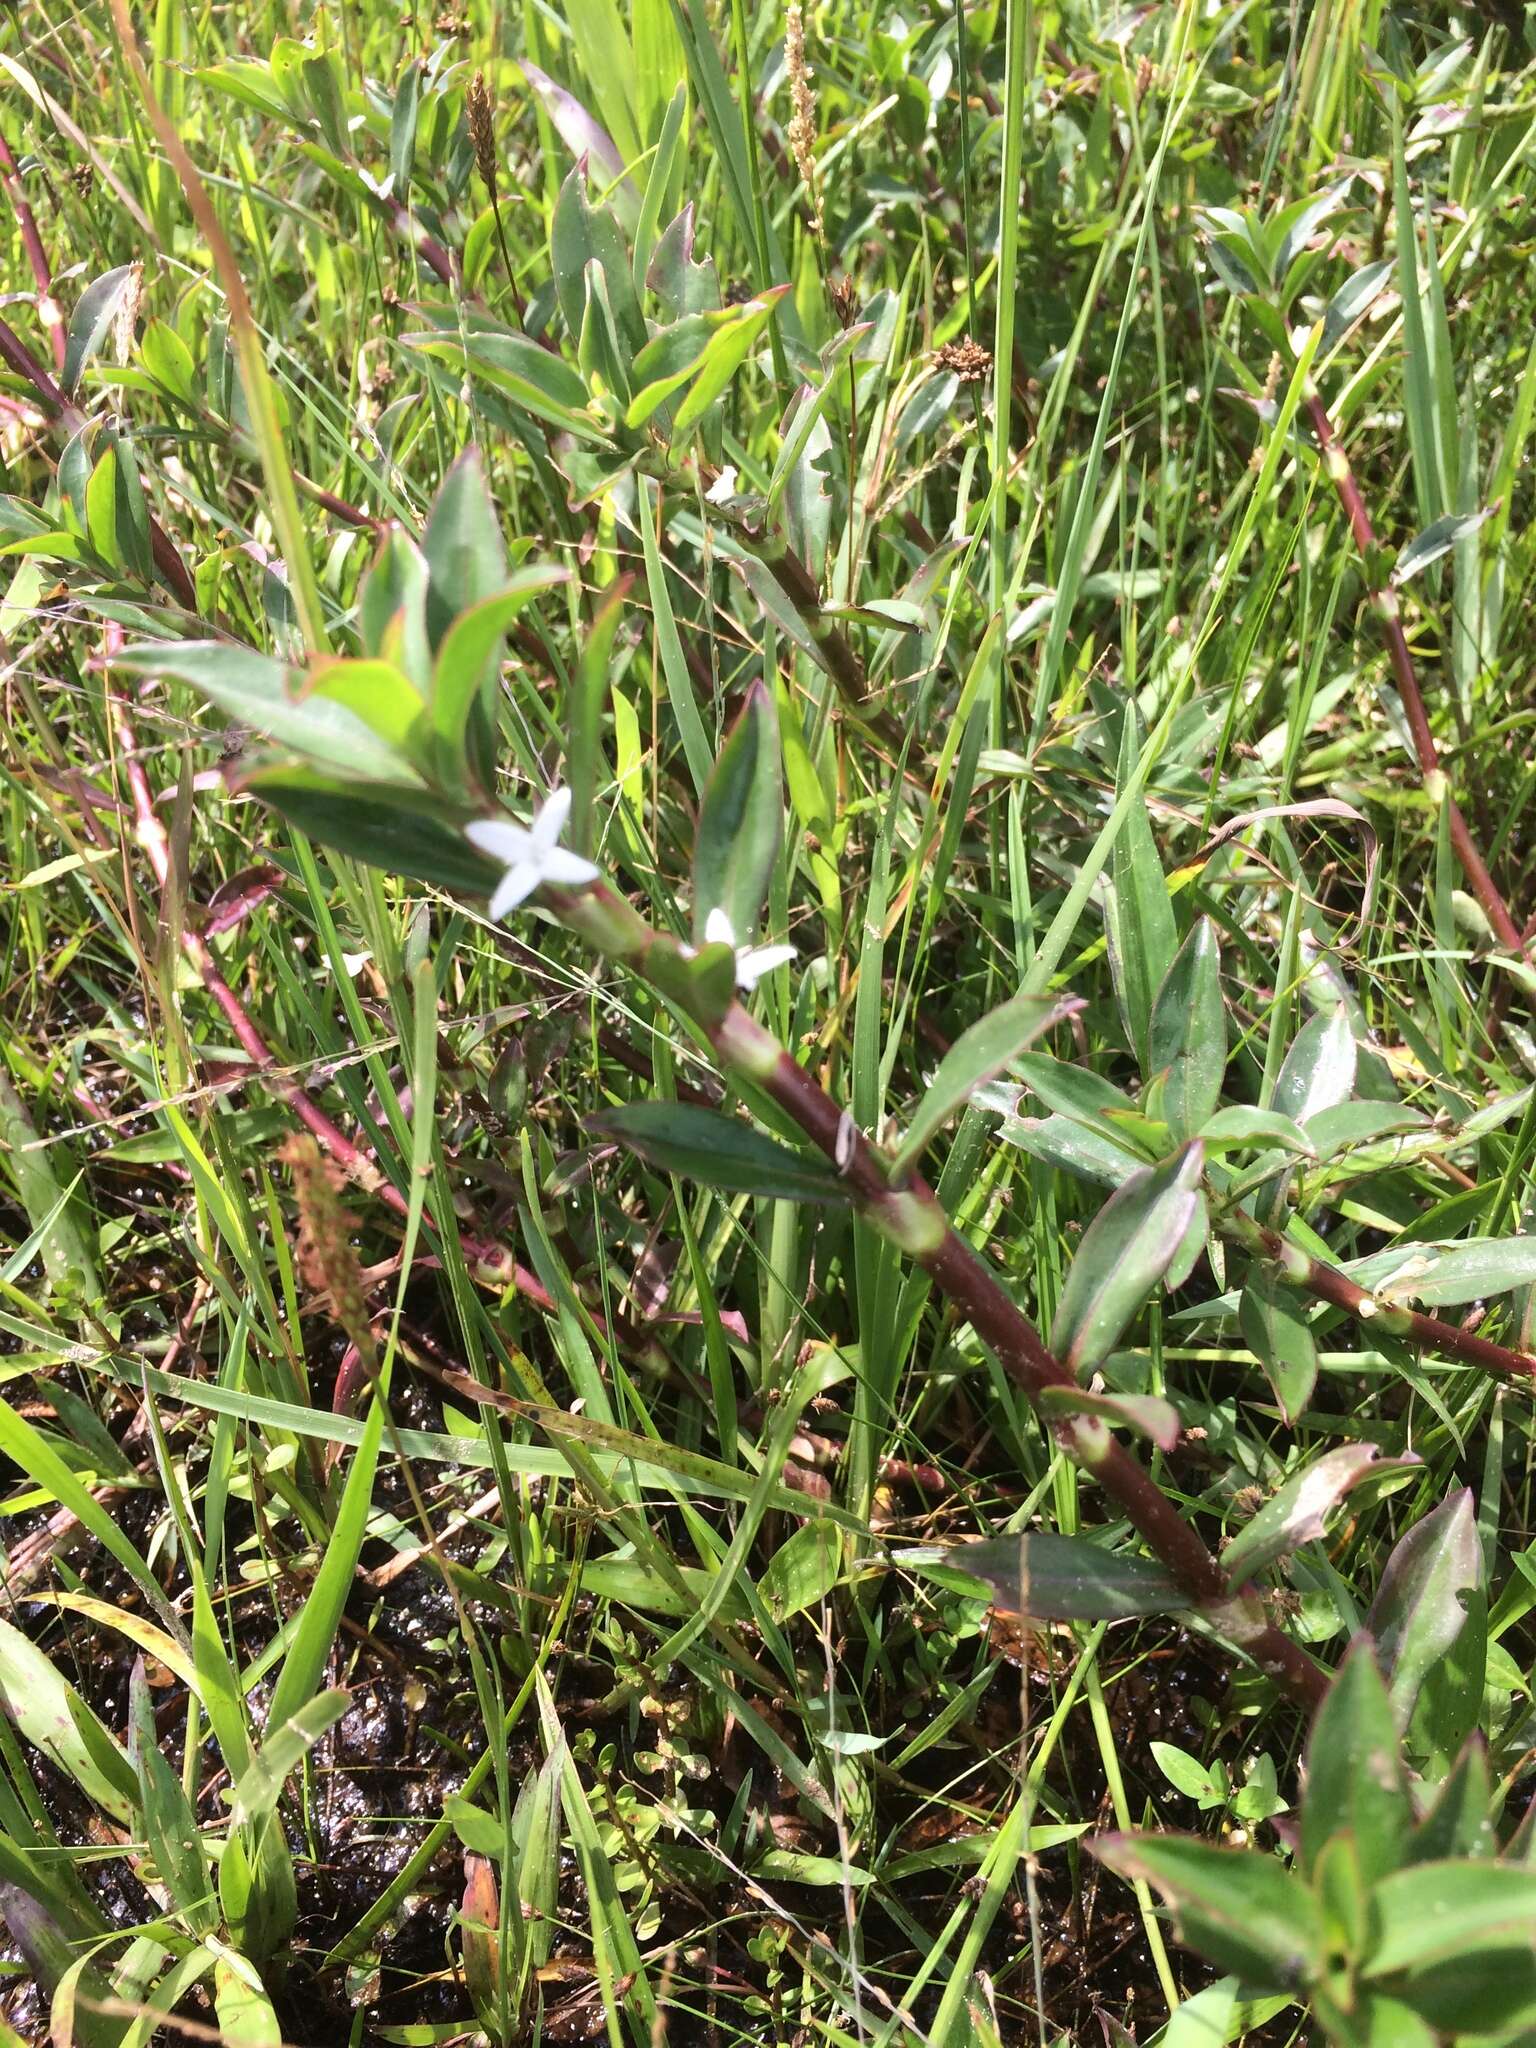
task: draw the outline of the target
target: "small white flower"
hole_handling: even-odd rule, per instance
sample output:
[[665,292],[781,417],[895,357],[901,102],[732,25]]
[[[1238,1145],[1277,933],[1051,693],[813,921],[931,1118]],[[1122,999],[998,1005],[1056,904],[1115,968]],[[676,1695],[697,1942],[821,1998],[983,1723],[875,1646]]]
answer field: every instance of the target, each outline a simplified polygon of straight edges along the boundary
[[490,919],[500,921],[545,882],[574,888],[598,880],[601,871],[589,860],[563,849],[557,844],[570,810],[572,796],[566,787],[553,790],[526,828],[505,819],[476,820],[464,828],[471,844],[505,866],[505,872],[489,902]]
[[757,947],[739,947],[729,916],[722,908],[717,907],[708,914],[703,935],[707,944],[726,944],[736,953],[736,985],[744,991],[750,991],[762,977],[794,958],[796,949],[790,944],[782,944]]

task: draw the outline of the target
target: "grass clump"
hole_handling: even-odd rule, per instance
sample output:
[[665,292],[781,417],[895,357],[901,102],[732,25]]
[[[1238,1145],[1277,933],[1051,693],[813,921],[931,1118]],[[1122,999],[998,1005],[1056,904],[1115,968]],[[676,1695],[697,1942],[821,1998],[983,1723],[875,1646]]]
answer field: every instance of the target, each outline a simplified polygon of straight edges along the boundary
[[1535,390],[1524,245],[1536,64],[1521,17],[1317,10],[756,7],[579,1],[506,19],[159,9],[146,24],[115,0],[60,21],[24,5],[0,29],[9,299],[0,312],[7,718],[1,1450],[8,1461],[0,1691],[0,1885],[13,2039],[651,2042],[1511,2044],[1536,2029],[1531,1841],[1532,1082],[1525,456]]

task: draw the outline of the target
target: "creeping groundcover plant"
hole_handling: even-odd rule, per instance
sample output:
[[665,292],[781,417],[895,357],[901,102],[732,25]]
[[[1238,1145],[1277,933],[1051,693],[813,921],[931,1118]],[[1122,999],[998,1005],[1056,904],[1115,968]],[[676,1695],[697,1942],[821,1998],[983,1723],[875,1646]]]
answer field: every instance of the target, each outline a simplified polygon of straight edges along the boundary
[[875,2048],[1320,2041],[1356,2048],[1536,2042],[1535,1122],[1526,448],[1536,407],[1526,216],[1536,195],[1536,41],[1521,10],[938,4],[912,11],[570,0],[510,17],[87,5],[68,32],[26,5],[0,21],[0,171],[14,268],[0,321],[7,736],[0,1439],[8,1464],[0,1658],[0,2039],[57,2043],[823,2042]]

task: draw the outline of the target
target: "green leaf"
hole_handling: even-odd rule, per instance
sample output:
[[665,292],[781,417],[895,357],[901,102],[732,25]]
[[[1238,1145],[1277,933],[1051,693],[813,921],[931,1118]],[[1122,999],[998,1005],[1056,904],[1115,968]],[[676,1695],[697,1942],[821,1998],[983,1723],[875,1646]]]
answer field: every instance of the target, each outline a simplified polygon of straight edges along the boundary
[[694,239],[694,209],[691,203],[669,225],[659,239],[646,270],[646,284],[661,303],[670,320],[675,323],[693,314],[718,310],[721,305],[721,293],[713,258],[696,261],[693,255]]
[[1051,1348],[1079,1379],[1092,1372],[1112,1350],[1177,1255],[1196,1212],[1204,1155],[1198,1141],[1192,1141],[1162,1166],[1134,1173],[1109,1199],[1087,1230],[1068,1270],[1052,1328]]
[[717,400],[743,362],[790,286],[786,284],[764,292],[740,308],[741,318],[715,335],[707,346],[694,379],[673,414],[671,428],[674,438],[688,434]]
[[1203,917],[1196,922],[1161,982],[1152,1007],[1149,1032],[1150,1077],[1162,1079],[1161,1112],[1176,1140],[1190,1139],[1216,1109],[1220,1099],[1227,1052],[1227,1020],[1220,979],[1220,951],[1214,923]]
[[901,1181],[915,1166],[923,1151],[940,1129],[980,1086],[1005,1070],[1038,1036],[1083,1006],[1076,999],[1061,1000],[1024,993],[1003,1002],[960,1035],[943,1058],[892,1161],[893,1178]]
[[59,377],[65,395],[74,396],[84,369],[97,352],[132,284],[136,265],[129,263],[110,270],[92,281],[80,295],[69,324],[64,364]]
[[407,675],[390,661],[373,658],[326,658],[315,661],[307,672],[304,701],[319,699],[339,704],[365,724],[394,755],[419,764],[428,711],[423,696]]
[[1052,1167],[1067,1171],[1081,1179],[1114,1188],[1121,1187],[1143,1170],[1140,1155],[1103,1133],[1102,1129],[1086,1126],[1068,1115],[1053,1115],[1044,1119],[1006,1117],[999,1133],[1002,1139]]
[[1260,1362],[1287,1424],[1293,1424],[1309,1404],[1318,1372],[1317,1352],[1307,1312],[1293,1289],[1283,1284],[1270,1268],[1257,1265],[1250,1269],[1239,1301],[1239,1323],[1244,1339]]
[[1459,542],[1475,532],[1492,514],[1494,508],[1490,506],[1470,513],[1448,514],[1436,519],[1400,551],[1391,574],[1393,587],[1401,587],[1432,563],[1451,551]]
[[1308,1118],[1348,1099],[1354,1084],[1356,1065],[1356,1045],[1346,1010],[1341,1006],[1330,1013],[1314,1017],[1301,1029],[1287,1054],[1277,1078],[1271,1108],[1304,1128]]
[[1155,1886],[1173,1912],[1180,1939],[1224,1970],[1234,1971],[1249,1987],[1296,1991],[1308,1984],[1320,1969],[1323,1949],[1322,1919],[1316,1901],[1300,1880],[1269,1855],[1249,1850],[1222,1849],[1185,1836],[1118,1835],[1105,1836],[1087,1844],[1096,1858],[1128,1880],[1140,1880]]
[[195,1816],[180,1779],[161,1752],[142,1656],[135,1658],[130,1677],[131,1756],[139,1781],[139,1801],[148,1845],[159,1879],[194,1932],[207,1934],[217,1928],[218,1916],[207,1860]]
[[240,1775],[234,1787],[231,1818],[234,1825],[263,1820],[276,1809],[285,1782],[319,1740],[343,1717],[351,1703],[351,1695],[345,1689],[336,1689],[317,1694],[276,1727],[270,1723],[256,1756]]
[[1470,1602],[1482,1585],[1483,1561],[1472,1491],[1464,1488],[1449,1495],[1402,1536],[1388,1559],[1367,1624],[1377,1640],[1399,1728],[1406,1728],[1425,1677],[1455,1643],[1467,1621]]
[[1133,1555],[1112,1551],[1084,1537],[1026,1533],[895,1554],[897,1564],[962,1572],[988,1585],[996,1605],[1006,1611],[1044,1620],[1116,1620],[1134,1616],[1178,1611],[1187,1605],[1187,1596],[1162,1567]]
[[1208,1151],[1280,1146],[1304,1156],[1315,1156],[1314,1142],[1290,1118],[1274,1111],[1266,1111],[1244,1105],[1234,1105],[1219,1110],[1201,1125],[1198,1134]]
[[1011,1064],[1015,1073],[1049,1111],[1065,1115],[1089,1126],[1102,1126],[1112,1131],[1116,1115],[1135,1116],[1137,1106],[1124,1092],[1090,1069],[1044,1054],[1024,1053]]
[[1467,1740],[1406,1846],[1404,1862],[1417,1863],[1453,1857],[1488,1859],[1496,1855],[1497,1843],[1490,1815],[1494,1804],[1484,1737],[1475,1733]]
[[1300,1817],[1300,1855],[1303,1872],[1313,1875],[1326,1844],[1338,1834],[1350,1835],[1364,1883],[1368,1887],[1400,1865],[1412,1818],[1407,1784],[1399,1754],[1398,1733],[1386,1687],[1370,1639],[1359,1639],[1351,1646],[1314,1721],[1307,1751],[1305,1790]]
[[432,674],[431,713],[434,727],[453,759],[461,763],[467,759],[466,742],[472,711],[480,703],[494,730],[495,696],[507,631],[518,615],[541,594],[568,581],[569,572],[553,564],[534,564],[514,572],[503,588],[458,613],[441,637]]
[[550,254],[560,312],[573,342],[581,335],[585,310],[587,265],[596,263],[601,271],[626,375],[647,341],[646,325],[635,292],[628,247],[613,212],[607,206],[593,207],[588,198],[586,163],[579,161],[563,182],[551,217]]
[[[1174,914],[1145,803],[1138,801],[1130,810],[1113,846],[1110,878],[1112,886],[1106,911],[1106,936],[1116,992],[1142,1073],[1150,1079],[1149,1026],[1154,995],[1174,960],[1178,945]],[[1126,789],[1137,771],[1141,746],[1140,726],[1133,705],[1126,704],[1116,782],[1117,793]]]
[[141,675],[168,676],[190,684],[229,718],[315,762],[361,777],[385,780],[411,774],[409,765],[396,749],[381,742],[366,722],[345,706],[325,697],[295,695],[303,677],[277,660],[231,643],[210,640],[138,646],[113,657],[114,668]]
[[367,864],[462,896],[488,896],[499,878],[499,870],[465,839],[456,814],[417,787],[383,782],[348,782],[296,765],[278,764],[241,775],[236,787],[270,805],[312,839]]
[[1437,1308],[1493,1297],[1512,1290],[1536,1285],[1536,1235],[1496,1240],[1483,1240],[1445,1246],[1406,1246],[1407,1261],[1371,1289],[1383,1301],[1393,1303],[1417,1302]]
[[1432,2026],[1452,2031],[1459,2038],[1528,2021],[1536,2008],[1536,1869],[1504,1862],[1443,1861],[1412,1866],[1384,1879],[1372,1896],[1370,1918],[1374,1940],[1362,1967],[1364,1978],[1399,1997]]
[[781,1624],[800,1613],[821,1603],[838,1583],[844,1570],[845,1551],[842,1533],[831,1524],[811,1522],[792,1533],[771,1558],[758,1581],[758,1592],[773,1619]]
[[1422,1461],[1412,1452],[1396,1458],[1382,1457],[1374,1443],[1340,1444],[1295,1471],[1224,1550],[1221,1561],[1230,1585],[1235,1589],[1288,1553],[1325,1535],[1329,1515],[1342,1499],[1366,1479],[1395,1475],[1418,1467]]
[[1394,267],[1391,258],[1361,267],[1335,292],[1326,309],[1322,345],[1324,351],[1332,349],[1350,327],[1379,297]]
[[256,1972],[249,1963],[226,1952],[214,1957],[214,1997],[220,2040],[231,2048],[281,2048],[282,2036],[277,2016]]
[[0,1619],[0,1706],[23,1737],[72,1780],[103,1813],[124,1824],[134,1824],[138,1803],[138,1780],[128,1756],[44,1653],[10,1623]]
[[843,1184],[831,1170],[790,1150],[736,1118],[703,1106],[662,1101],[641,1101],[589,1116],[585,1128],[600,1138],[612,1139],[660,1170],[724,1191],[819,1203],[842,1203],[849,1199]]
[[358,630],[365,654],[394,661],[423,690],[432,678],[431,652],[427,636],[426,614],[429,568],[420,547],[400,528],[393,525],[387,532],[374,559],[361,580],[358,595]]
[[1207,1766],[1184,1750],[1170,1743],[1154,1740],[1149,1743],[1151,1754],[1165,1777],[1182,1794],[1197,1801],[1204,1811],[1225,1806],[1227,1795],[1225,1773],[1219,1765]]
[[384,1424],[385,1389],[380,1384],[370,1404],[361,1443],[355,1452],[319,1569],[274,1686],[268,1712],[268,1726],[283,1735],[284,1726],[315,1699],[338,1632],[366,1531]]
[[587,411],[589,395],[580,375],[557,354],[512,331],[467,316],[462,327],[446,332],[416,332],[401,336],[401,345],[431,360],[462,365],[532,418],[560,428],[585,441],[608,445],[608,434]]
[[728,919],[737,945],[747,942],[754,933],[767,892],[782,831],[783,801],[777,718],[769,695],[761,686],[753,686],[744,709],[717,758],[704,791],[693,857],[693,943],[703,945],[710,914],[719,909]]
[[42,1142],[32,1117],[4,1067],[0,1065],[0,1149],[37,1242],[48,1284],[66,1304],[95,1303],[102,1299],[102,1285],[95,1255],[77,1212],[75,1197],[56,1175],[53,1150]]
[[426,614],[429,643],[436,654],[452,623],[472,607],[504,591],[508,582],[508,560],[496,505],[489,491],[479,450],[471,445],[453,463],[434,500],[421,543],[429,574]]

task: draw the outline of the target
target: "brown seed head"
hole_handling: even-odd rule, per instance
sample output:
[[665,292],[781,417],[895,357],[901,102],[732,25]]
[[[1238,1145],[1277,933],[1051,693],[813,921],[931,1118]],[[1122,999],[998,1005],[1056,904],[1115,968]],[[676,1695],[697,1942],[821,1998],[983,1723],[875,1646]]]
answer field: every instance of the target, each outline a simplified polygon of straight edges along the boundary
[[941,368],[954,374],[963,383],[981,382],[989,373],[993,365],[993,354],[984,346],[968,337],[961,340],[946,343],[937,351],[937,362]]
[[497,197],[497,163],[492,100],[483,70],[476,70],[466,92],[466,114],[477,170],[492,199]]
[[810,201],[813,229],[819,240],[824,236],[824,221],[816,177],[813,150],[816,134],[816,101],[806,56],[804,22],[800,0],[789,0],[786,12],[785,56],[791,96],[792,116],[787,133],[790,150]]
[[315,1139],[307,1133],[292,1133],[279,1148],[278,1157],[291,1169],[299,1220],[299,1234],[295,1251],[299,1272],[307,1287],[316,1293],[329,1293],[336,1322],[355,1345],[365,1368],[371,1373],[378,1362],[359,1261],[351,1239],[354,1220],[338,1195],[344,1179],[339,1168],[323,1156]]

